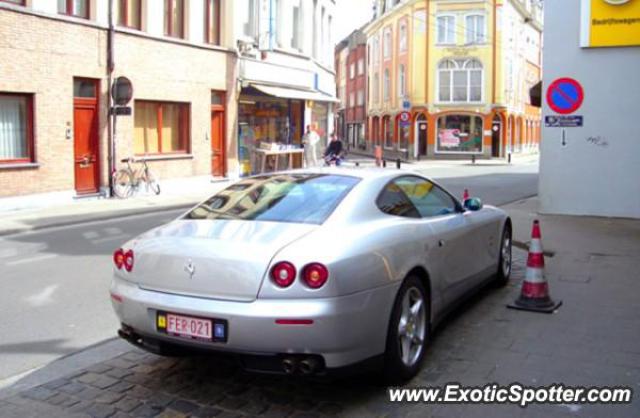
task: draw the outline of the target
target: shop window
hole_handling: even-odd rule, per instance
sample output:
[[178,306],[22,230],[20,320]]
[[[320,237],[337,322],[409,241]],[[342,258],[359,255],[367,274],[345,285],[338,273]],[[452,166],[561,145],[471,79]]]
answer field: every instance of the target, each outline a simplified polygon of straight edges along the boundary
[[33,97],[33,95],[0,93],[0,164],[4,163],[31,162],[33,158]]
[[446,60],[440,63],[438,70],[439,83],[438,96],[440,102],[480,102],[482,99],[482,86],[483,70],[482,65],[478,60],[472,59],[467,60]]
[[89,0],[58,0],[58,13],[76,17],[88,19],[89,17]]
[[184,38],[184,29],[185,7],[184,0],[165,0],[165,14],[164,27],[165,35],[178,38]]
[[154,102],[148,101],[135,101],[134,108],[134,151],[136,155],[149,154],[182,153],[188,153],[189,121],[189,104],[185,103]]
[[141,0],[120,0],[116,3],[117,7],[117,22],[119,26],[121,26],[141,30]]
[[398,148],[401,150],[407,150],[408,148],[410,132],[410,127],[408,123],[407,124],[403,123],[398,123]]
[[472,44],[483,43],[486,41],[485,16],[483,15],[467,15],[466,18],[466,44]]
[[221,14],[221,0],[205,0],[205,24],[206,32],[205,30],[206,37],[205,41],[210,44],[215,45],[220,45]]
[[438,131],[436,152],[474,153],[478,153],[482,152],[483,121],[481,117],[468,115],[448,115],[438,118],[437,127]]
[[452,15],[447,15],[443,16],[437,16],[437,40],[438,44],[454,44],[456,31],[455,30],[455,22],[456,18]]
[[384,136],[384,147],[387,148],[392,148],[393,144],[393,128],[392,121],[390,117],[386,116],[383,120],[384,130],[383,134]]

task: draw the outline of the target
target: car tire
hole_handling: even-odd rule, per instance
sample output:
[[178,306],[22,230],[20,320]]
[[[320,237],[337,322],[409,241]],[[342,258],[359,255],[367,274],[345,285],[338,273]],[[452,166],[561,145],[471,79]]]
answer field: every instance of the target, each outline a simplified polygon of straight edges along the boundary
[[[416,276],[410,275],[404,281],[397,294],[389,323],[384,361],[383,377],[387,384],[401,384],[411,379],[419,372],[425,353],[430,332],[430,302],[429,295],[420,279]],[[410,313],[411,320],[407,322],[407,302],[410,309],[415,308],[419,298],[422,302],[422,307],[413,317]],[[419,339],[422,341],[418,351],[417,347]],[[407,351],[407,340],[411,340]],[[401,335],[402,328],[405,334]],[[404,327],[400,322],[404,321]]]
[[505,287],[509,282],[512,269],[512,226],[507,222],[504,227],[502,233],[499,251],[498,268],[496,273],[495,284],[499,287]]

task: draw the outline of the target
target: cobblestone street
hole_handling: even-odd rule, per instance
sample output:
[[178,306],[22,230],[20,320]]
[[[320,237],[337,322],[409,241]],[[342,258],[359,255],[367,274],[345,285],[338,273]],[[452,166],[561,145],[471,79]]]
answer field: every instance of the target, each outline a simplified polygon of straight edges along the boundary
[[[55,380],[0,401],[0,415],[4,418],[23,418],[32,416],[116,418],[137,417],[321,417],[325,416],[366,417],[455,417],[483,411],[487,416],[522,417],[557,416],[602,416],[605,410],[609,417],[639,415],[637,405],[614,406],[534,405],[525,409],[510,405],[438,405],[391,403],[385,387],[367,375],[341,380],[317,380],[245,373],[229,362],[204,358],[163,358],[134,349],[126,354],[95,365],[71,376]],[[515,250],[514,280],[505,290],[489,287],[455,312],[435,333],[421,373],[407,387],[443,385],[452,381],[471,386],[492,382],[507,384],[516,381],[526,385],[540,386],[560,381],[566,385],[627,385],[637,387],[640,376],[639,364],[623,364],[601,357],[599,362],[589,357],[590,349],[576,345],[571,353],[561,346],[566,340],[559,331],[560,315],[540,315],[509,310],[504,307],[518,292],[524,273],[525,251]],[[556,333],[553,339],[544,338],[545,328]]]

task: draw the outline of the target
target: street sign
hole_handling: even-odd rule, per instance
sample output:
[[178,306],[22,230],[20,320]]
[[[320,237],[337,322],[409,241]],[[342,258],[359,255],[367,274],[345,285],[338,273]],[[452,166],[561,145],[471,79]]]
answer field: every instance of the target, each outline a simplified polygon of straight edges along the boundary
[[584,99],[584,92],[582,86],[575,80],[571,78],[560,78],[551,83],[547,90],[547,101],[550,108],[557,113],[565,115],[566,114],[570,114],[578,110],[582,104]]
[[399,118],[401,122],[409,122],[411,118],[411,116],[410,112],[404,111],[402,113],[401,111]]
[[568,127],[583,127],[583,116],[577,115],[565,115],[561,116],[553,115],[545,116],[545,127],[561,127],[563,128]]
[[133,95],[133,89],[131,81],[127,78],[122,76],[115,79],[111,90],[111,94],[114,101],[116,105],[123,106],[129,103]]
[[111,107],[111,114],[114,115],[123,115],[128,116],[132,115],[132,108],[129,106],[119,106],[115,107]]

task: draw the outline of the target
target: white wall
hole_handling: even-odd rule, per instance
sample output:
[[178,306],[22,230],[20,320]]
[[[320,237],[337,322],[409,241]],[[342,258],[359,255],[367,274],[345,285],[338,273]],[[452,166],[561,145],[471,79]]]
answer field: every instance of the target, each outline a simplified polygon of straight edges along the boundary
[[541,213],[552,213],[640,218],[640,131],[638,127],[640,95],[640,47],[584,49],[579,48],[580,0],[545,1],[544,66],[543,115],[555,114],[549,109],[544,98],[547,86],[554,80],[561,77],[573,77],[581,83],[585,91],[585,102],[575,114],[584,116],[584,128],[566,128],[566,146],[561,146],[561,128],[544,128],[541,149],[539,196]]

